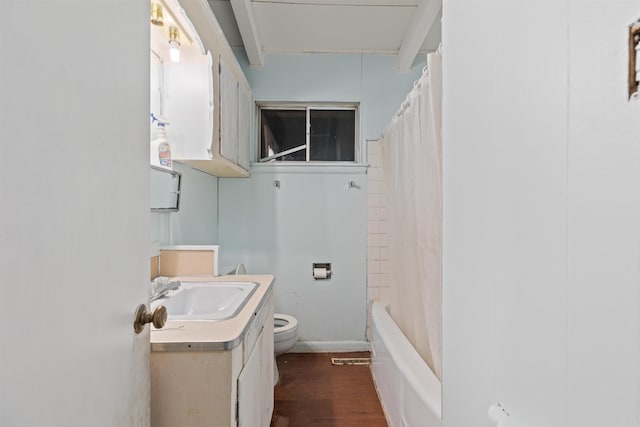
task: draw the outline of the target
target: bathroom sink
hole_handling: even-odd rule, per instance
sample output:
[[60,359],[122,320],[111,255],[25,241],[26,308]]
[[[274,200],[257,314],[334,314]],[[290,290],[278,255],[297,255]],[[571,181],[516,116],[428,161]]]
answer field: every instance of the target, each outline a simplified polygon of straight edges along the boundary
[[152,310],[159,305],[163,305],[167,308],[168,320],[222,320],[232,318],[240,312],[257,288],[257,284],[252,282],[182,282],[181,287],[167,296],[153,302],[151,306]]

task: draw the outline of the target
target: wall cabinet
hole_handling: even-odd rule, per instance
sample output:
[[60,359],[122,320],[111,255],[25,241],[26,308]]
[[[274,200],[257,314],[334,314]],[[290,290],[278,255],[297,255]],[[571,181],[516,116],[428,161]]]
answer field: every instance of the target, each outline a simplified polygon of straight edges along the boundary
[[249,170],[250,151],[251,108],[252,104],[251,89],[236,78],[230,67],[222,57],[220,63],[220,152],[221,156],[238,165],[245,170]]
[[152,96],[160,92],[161,102],[154,101],[152,105],[160,105],[161,111],[151,111],[170,120],[167,130],[173,160],[189,164],[195,168],[216,176],[231,177],[245,177],[249,175],[250,131],[253,100],[250,87],[206,0],[161,0],[168,13],[164,15],[172,21],[164,26],[176,26],[180,29],[182,59],[178,62],[170,62],[166,30],[152,26],[151,37],[151,50],[161,59],[162,69],[158,91],[152,78]]
[[250,166],[251,152],[251,129],[253,128],[254,106],[252,95],[250,88],[244,88],[239,84],[238,91],[238,163],[244,170],[249,170]]
[[220,152],[221,156],[237,164],[238,152],[238,83],[226,62],[221,57],[220,62],[220,103],[221,107],[220,114]]
[[216,351],[152,351],[150,359],[151,373],[151,427],[189,426],[194,427],[269,427],[273,410],[273,295],[270,291],[260,309],[255,312],[240,344],[233,349]]

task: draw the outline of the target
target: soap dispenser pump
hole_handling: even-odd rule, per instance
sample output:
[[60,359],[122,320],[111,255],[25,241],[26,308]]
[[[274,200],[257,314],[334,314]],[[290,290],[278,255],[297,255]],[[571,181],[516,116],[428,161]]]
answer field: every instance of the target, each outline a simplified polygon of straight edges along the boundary
[[156,122],[157,128],[156,138],[151,141],[150,152],[150,164],[167,169],[172,169],[171,149],[167,139],[167,136],[165,126],[171,123],[166,118],[155,115],[151,113],[152,124]]

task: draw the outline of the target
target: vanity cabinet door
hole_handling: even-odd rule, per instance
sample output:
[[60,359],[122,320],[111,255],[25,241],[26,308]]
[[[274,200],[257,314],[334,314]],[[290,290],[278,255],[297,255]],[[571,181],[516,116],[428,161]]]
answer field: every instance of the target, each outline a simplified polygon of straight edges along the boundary
[[261,380],[263,367],[261,354],[262,344],[264,340],[264,334],[261,332],[258,337],[254,350],[249,357],[238,379],[238,427],[251,427],[266,426],[263,419],[264,405],[262,400],[266,398],[262,393]]
[[273,410],[273,365],[274,361],[273,344],[273,317],[271,309],[271,315],[265,323],[258,337],[252,353],[247,360],[238,378],[238,427],[269,427]]

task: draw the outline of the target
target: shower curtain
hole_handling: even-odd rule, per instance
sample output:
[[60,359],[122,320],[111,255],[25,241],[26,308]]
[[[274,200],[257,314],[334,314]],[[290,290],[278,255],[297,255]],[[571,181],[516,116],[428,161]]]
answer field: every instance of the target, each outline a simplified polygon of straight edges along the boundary
[[389,229],[391,253],[391,316],[440,380],[441,378],[442,303],[442,141],[441,135],[442,95],[442,70],[440,53],[428,54],[428,66],[383,134],[383,164],[389,220]]

